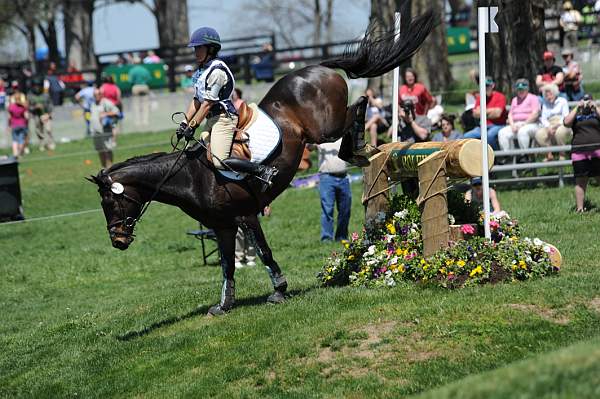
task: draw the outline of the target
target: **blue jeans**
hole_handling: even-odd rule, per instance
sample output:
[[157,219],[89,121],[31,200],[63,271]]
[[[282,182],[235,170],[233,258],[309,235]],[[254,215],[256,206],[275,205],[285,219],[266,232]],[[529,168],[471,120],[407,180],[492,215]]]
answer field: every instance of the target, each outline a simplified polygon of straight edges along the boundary
[[321,217],[321,240],[334,240],[334,234],[333,228],[334,220],[334,207],[337,202],[338,215],[337,226],[335,234],[335,240],[344,240],[348,238],[348,227],[351,211],[351,207],[352,199],[349,180],[347,177],[338,177],[325,173],[320,174],[319,190],[322,210]]
[[[487,125],[487,136],[488,144],[495,150],[499,150],[498,143],[498,134],[500,130],[505,125]],[[466,140],[468,138],[472,138],[481,139],[481,129],[479,126],[465,133],[463,136]]]

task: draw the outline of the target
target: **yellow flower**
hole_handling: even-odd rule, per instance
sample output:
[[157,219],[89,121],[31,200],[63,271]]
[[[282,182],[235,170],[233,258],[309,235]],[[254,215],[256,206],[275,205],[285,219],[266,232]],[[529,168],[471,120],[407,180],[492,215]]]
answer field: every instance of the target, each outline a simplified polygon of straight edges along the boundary
[[425,264],[423,267],[423,270],[426,271],[428,270],[429,266],[429,264]]
[[391,235],[392,234],[396,234],[396,230],[394,225],[391,223],[390,223],[386,226],[387,228]]
[[395,264],[393,264],[389,266],[389,268],[392,272],[393,271],[397,269],[397,265]]
[[343,245],[345,248],[349,248],[350,245],[348,241],[347,240],[343,240],[341,241]]
[[472,277],[476,275],[477,274],[482,274],[482,268],[480,265],[478,266],[470,272],[470,277]]
[[527,269],[527,267],[526,263],[522,260],[521,259],[518,263],[519,267],[522,269]]
[[397,248],[395,252],[396,255],[400,255],[399,256],[403,254],[403,250],[401,248]]
[[513,263],[512,268],[513,271],[517,269],[517,265],[515,263],[514,265]]
[[348,255],[348,260],[352,260],[356,257],[354,255],[350,255],[349,257]]
[[466,263],[462,260],[459,260],[457,263],[458,266],[462,268],[463,267],[464,267]]
[[400,264],[398,267],[399,272],[402,273],[405,271],[405,267],[404,264]]
[[421,264],[425,264],[427,262],[423,259],[421,259],[420,262]]
[[449,259],[445,261],[445,264],[448,266],[452,265],[454,262],[454,260],[453,259]]
[[446,274],[447,272],[445,267],[442,267],[440,270],[440,271],[442,274]]

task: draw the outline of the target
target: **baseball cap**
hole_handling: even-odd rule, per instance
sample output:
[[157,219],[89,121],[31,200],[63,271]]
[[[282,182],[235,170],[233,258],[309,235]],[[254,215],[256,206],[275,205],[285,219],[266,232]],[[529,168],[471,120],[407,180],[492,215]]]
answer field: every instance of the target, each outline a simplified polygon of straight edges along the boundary
[[564,56],[569,55],[573,55],[574,53],[572,49],[566,48],[562,50],[561,55]]
[[518,79],[515,84],[515,88],[518,89],[528,89],[529,87],[529,82],[525,79]]
[[475,186],[476,185],[481,185],[482,183],[482,178],[480,177],[475,177],[471,179],[471,185]]
[[554,53],[551,51],[545,51],[543,54],[543,59],[545,60],[550,59],[554,59]]
[[186,72],[193,71],[194,69],[192,65],[185,65],[184,69]]
[[495,83],[492,77],[490,76],[486,76],[486,78],[485,82],[486,86],[490,86],[494,84]]

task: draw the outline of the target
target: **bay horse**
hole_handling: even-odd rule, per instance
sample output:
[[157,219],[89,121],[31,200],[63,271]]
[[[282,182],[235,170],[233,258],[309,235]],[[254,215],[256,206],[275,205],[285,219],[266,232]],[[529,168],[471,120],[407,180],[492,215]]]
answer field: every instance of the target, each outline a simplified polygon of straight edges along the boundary
[[435,24],[431,10],[411,20],[405,6],[401,34],[379,30],[372,23],[361,41],[354,49],[348,48],[341,57],[310,66],[288,74],[275,83],[258,105],[278,126],[282,133],[282,140],[275,153],[267,162],[279,170],[268,190],[261,192],[260,183],[249,178],[241,181],[234,181],[222,177],[207,159],[205,148],[198,145],[184,151],[148,155],[130,159],[101,171],[89,180],[97,184],[111,242],[114,247],[123,250],[127,249],[134,239],[134,228],[149,201],[153,200],[179,207],[185,213],[215,231],[221,258],[223,284],[220,302],[209,309],[209,314],[222,314],[230,310],[235,303],[234,260],[235,236],[240,225],[255,242],[258,255],[268,270],[274,289],[267,301],[275,303],[283,302],[287,282],[266,241],[257,214],[287,188],[295,174],[307,143],[333,142],[342,137],[354,147],[364,134],[365,113],[367,102],[364,96],[348,107],[348,90],[346,82],[334,69],[343,69],[349,78],[377,77],[400,65],[414,54]]

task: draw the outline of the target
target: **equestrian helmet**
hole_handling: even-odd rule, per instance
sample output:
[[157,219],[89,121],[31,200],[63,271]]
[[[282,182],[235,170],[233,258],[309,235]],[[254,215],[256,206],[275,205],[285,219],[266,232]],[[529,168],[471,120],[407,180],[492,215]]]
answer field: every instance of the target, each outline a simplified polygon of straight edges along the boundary
[[221,42],[220,37],[216,30],[212,28],[208,27],[201,27],[193,32],[190,38],[189,42],[188,47],[194,47],[201,46],[205,45],[214,47],[218,52],[221,48]]

